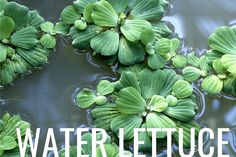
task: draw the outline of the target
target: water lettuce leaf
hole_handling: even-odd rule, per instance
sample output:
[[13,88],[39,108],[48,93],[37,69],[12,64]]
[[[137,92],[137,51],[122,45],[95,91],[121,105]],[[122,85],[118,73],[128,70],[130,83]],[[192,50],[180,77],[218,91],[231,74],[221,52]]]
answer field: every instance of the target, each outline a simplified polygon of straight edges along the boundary
[[4,10],[4,15],[10,17],[15,23],[15,30],[19,30],[23,28],[29,21],[30,17],[30,13],[28,8],[15,2],[9,2],[5,5]]
[[97,36],[91,40],[91,46],[97,53],[101,53],[104,56],[111,56],[116,54],[118,50],[119,44],[119,34],[117,32],[108,30],[108,31],[102,33]]
[[75,22],[76,21],[80,19],[81,19],[81,15],[75,10],[74,6],[70,5],[71,6],[66,6],[68,7],[64,8],[61,14],[61,21],[67,24],[74,24]]
[[94,4],[93,9],[91,16],[95,24],[99,26],[116,27],[118,23],[118,16],[117,14],[109,2],[105,1],[99,1]]
[[15,23],[10,17],[4,16],[0,16],[0,40],[4,39],[8,39],[13,31],[15,27]]

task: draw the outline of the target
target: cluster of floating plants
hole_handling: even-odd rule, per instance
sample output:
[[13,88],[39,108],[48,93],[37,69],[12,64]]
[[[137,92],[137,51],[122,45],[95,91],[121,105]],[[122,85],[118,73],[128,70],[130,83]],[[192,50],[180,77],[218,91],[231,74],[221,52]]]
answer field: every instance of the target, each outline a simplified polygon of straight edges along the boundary
[[30,128],[30,124],[29,123],[22,120],[21,119],[20,117],[16,115],[12,116],[10,114],[6,113],[1,117],[0,122],[0,156],[3,157],[10,157],[8,156],[14,157],[18,157],[20,156],[18,148],[18,143],[16,129],[19,128],[21,132],[21,135],[24,136],[25,134],[26,129]]
[[[189,137],[190,128],[200,129],[200,127],[194,120],[196,114],[195,112],[198,107],[196,101],[196,97],[193,93],[193,88],[182,76],[178,75],[172,70],[168,69],[164,70],[157,70],[153,71],[145,68],[139,72],[123,72],[120,79],[116,82],[110,82],[106,80],[100,81],[96,90],[93,90],[86,88],[80,91],[76,97],[76,101],[79,107],[84,109],[90,108],[91,116],[94,121],[94,126],[98,128],[102,128],[118,136],[119,128],[124,128],[124,138],[127,142],[133,139],[133,132],[134,128],[185,128],[184,130],[184,147],[190,147],[190,138],[185,138],[185,137]],[[145,152],[151,149],[151,133],[147,132],[140,135],[139,139],[145,140],[145,146],[139,149]],[[162,132],[157,135],[157,139],[161,139],[166,138],[166,133]],[[172,134],[176,142],[178,141],[178,134]],[[91,108],[92,105],[96,107]]]
[[[139,139],[145,142],[145,145],[140,145],[139,151],[150,153],[152,149],[151,133],[147,129],[152,128],[184,128],[184,148],[190,148],[190,129],[195,128],[196,140],[198,132],[201,127],[195,120],[196,112],[198,108],[198,102],[192,86],[193,82],[199,81],[203,90],[211,94],[217,94],[221,92],[236,95],[236,26],[231,26],[218,28],[209,38],[209,50],[200,57],[193,52],[186,55],[177,54],[180,44],[179,38],[173,38],[173,33],[168,26],[162,19],[165,14],[169,4],[166,0],[76,0],[72,5],[68,6],[62,11],[59,23],[54,24],[46,21],[35,11],[31,11],[26,7],[14,2],[9,2],[5,0],[0,0],[0,86],[9,84],[19,75],[25,74],[45,64],[55,48],[58,34],[71,37],[73,46],[77,49],[89,51],[94,56],[104,57],[104,63],[111,65],[118,64],[119,80],[112,82],[102,79],[94,90],[86,88],[80,90],[75,99],[78,106],[83,109],[89,109],[94,127],[105,129],[109,134],[104,147],[108,157],[119,157],[118,140],[119,128],[125,128],[124,137],[126,144],[126,154],[132,157],[131,148],[134,128],[143,128],[147,131],[139,134]],[[30,127],[29,123],[21,120],[19,116],[11,116],[5,113],[0,121],[0,156],[19,156],[16,138],[16,128],[20,128],[24,137],[25,130]],[[87,144],[82,146],[82,154],[91,156],[91,134],[87,133],[82,136],[83,141],[87,141]],[[167,135],[164,131],[157,135],[157,141],[162,143],[161,147],[166,148],[165,139]],[[70,157],[77,156],[77,146],[70,146]],[[178,144],[179,138],[178,132],[172,134],[174,143]],[[97,156],[102,157],[101,149],[97,147]],[[183,77],[170,68],[181,70]],[[63,148],[60,152],[61,157],[66,156]]]
[[[114,138],[113,140],[109,135],[107,135],[106,140],[104,144],[105,151],[107,155],[107,157],[120,157],[118,145],[114,142]],[[91,157],[92,155],[92,134],[90,133],[86,133],[81,137],[83,141],[85,141],[88,143],[83,145],[82,144],[81,153],[82,151],[81,155],[89,155]],[[70,149],[70,157],[77,157],[77,146],[71,146]],[[96,150],[96,156],[99,157],[103,157],[100,146],[98,146]],[[65,149],[61,149],[59,153],[59,156],[61,157],[65,157]],[[132,157],[133,156],[131,152],[127,151],[124,151],[124,155]],[[98,134],[96,138],[98,139],[96,140],[101,140],[102,135],[100,134]]]
[[39,15],[37,11],[31,11],[26,7],[15,2],[9,2],[5,0],[0,0],[0,86],[6,85],[14,81],[15,77],[18,75],[22,75],[28,73],[32,70],[41,66],[48,62],[48,59],[52,53],[54,48],[56,44],[56,40],[55,36],[57,33],[64,34],[66,28],[63,24],[59,23],[55,27],[51,28],[51,23],[45,22],[43,18]]

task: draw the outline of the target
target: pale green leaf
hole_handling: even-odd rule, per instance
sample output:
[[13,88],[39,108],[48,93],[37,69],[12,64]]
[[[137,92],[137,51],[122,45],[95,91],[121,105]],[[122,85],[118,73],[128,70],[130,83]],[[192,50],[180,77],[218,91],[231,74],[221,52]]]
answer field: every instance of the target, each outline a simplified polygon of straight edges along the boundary
[[214,75],[210,75],[212,76],[209,76],[203,80],[201,85],[204,91],[205,91],[211,94],[217,94],[221,92],[223,88],[223,81],[218,78],[218,77]]
[[70,6],[72,5],[68,6],[65,8],[63,10],[60,17],[62,22],[68,24],[74,24],[75,21],[80,19],[81,17],[81,15],[75,10],[74,6]]
[[105,80],[103,80],[100,82],[99,83],[97,87],[97,92],[101,95],[106,95],[111,94],[114,90],[114,84],[109,81]]
[[49,34],[46,34],[42,36],[40,40],[40,43],[46,48],[52,49],[53,48],[56,46],[56,38],[53,36]]
[[0,141],[0,145],[2,145],[4,150],[11,150],[15,148],[16,148],[17,144],[15,140],[16,139],[10,136],[4,136]]
[[119,116],[112,120],[110,127],[111,127],[112,132],[118,135],[119,135],[119,128],[124,128],[124,139],[127,140],[131,140],[133,138],[134,134],[134,128],[139,128],[141,126],[142,122],[143,121],[141,116],[135,115],[123,115]]
[[84,109],[89,107],[95,103],[95,100],[96,96],[94,92],[89,89],[86,88],[82,90],[76,97],[76,102],[79,107]]
[[[174,122],[169,118],[163,114],[161,113],[152,113],[152,112],[147,115],[146,120],[147,128],[161,129],[176,128],[176,126]],[[163,132],[158,132],[157,137],[158,138],[164,138],[168,135],[167,134],[164,130]],[[149,136],[152,136],[152,133],[150,132],[148,132]]]
[[148,21],[135,19],[133,20],[129,20],[127,19],[123,25],[122,23],[120,30],[121,28],[121,31],[126,38],[127,39],[130,41],[134,42],[139,40],[140,38],[140,34],[141,36],[142,31],[149,29],[151,29],[151,25]]
[[149,43],[154,43],[155,39],[155,32],[153,30],[150,29],[142,31],[141,36],[140,34],[140,38],[143,44],[146,45]]
[[146,108],[146,103],[142,96],[141,96],[140,92],[138,92],[135,88],[131,87],[128,87],[123,89],[119,92],[118,97],[116,101],[116,105],[117,105],[119,111],[124,114],[138,114],[144,112]]
[[175,68],[182,68],[186,67],[187,63],[187,58],[185,56],[181,55],[177,55],[172,58],[172,63]]
[[119,62],[124,65],[131,65],[142,62],[145,58],[145,51],[142,46],[142,45],[131,42],[122,37],[120,40],[118,56]]
[[8,48],[2,44],[0,44],[0,63],[5,61],[7,57],[7,52]]
[[228,71],[234,75],[236,75],[236,55],[233,55],[229,54],[227,55],[223,55],[221,59],[222,66],[226,68],[227,70]]
[[105,1],[100,1],[96,3],[95,3],[93,7],[93,10],[91,16],[93,20],[96,25],[101,26],[116,27],[118,23],[118,16],[117,14],[109,2]]
[[0,40],[4,39],[8,39],[13,31],[14,30],[15,24],[13,20],[9,17],[5,16],[0,16]]
[[41,30],[45,32],[50,34],[51,33],[53,32],[54,28],[54,24],[51,22],[45,22],[40,25]]
[[118,50],[119,44],[119,34],[117,32],[108,30],[108,31],[102,33],[97,36],[91,40],[91,46],[97,53],[101,53],[101,55],[106,56],[111,56],[116,54]]
[[150,103],[148,105],[151,111],[159,112],[160,113],[164,111],[168,108],[168,104],[166,100],[163,96],[154,95],[151,99]]
[[79,13],[83,13],[86,7],[89,5],[97,2],[97,0],[77,0],[73,2],[73,4],[76,9]]
[[157,52],[156,54],[150,55],[148,57],[148,66],[154,70],[157,70],[165,67],[166,62],[163,57],[161,57]]
[[172,89],[173,94],[178,98],[181,99],[189,97],[193,94],[193,89],[191,85],[186,81],[182,80],[178,80],[180,81],[177,81],[174,85]]
[[56,23],[54,30],[55,30],[57,34],[65,35],[66,36],[69,32],[70,25],[69,27],[69,25],[62,22],[57,22],[59,23]]
[[190,66],[188,66],[184,68],[182,72],[183,74],[184,79],[189,82],[193,82],[197,80],[202,76],[206,76],[207,74],[208,73],[204,72],[201,70],[197,68]]
[[117,13],[124,13],[125,12],[129,2],[129,0],[108,0],[109,4],[110,3]]
[[40,24],[44,22],[44,20],[35,9],[34,11],[30,11],[30,18],[28,24],[30,26],[34,26],[32,27],[39,28],[40,26]]

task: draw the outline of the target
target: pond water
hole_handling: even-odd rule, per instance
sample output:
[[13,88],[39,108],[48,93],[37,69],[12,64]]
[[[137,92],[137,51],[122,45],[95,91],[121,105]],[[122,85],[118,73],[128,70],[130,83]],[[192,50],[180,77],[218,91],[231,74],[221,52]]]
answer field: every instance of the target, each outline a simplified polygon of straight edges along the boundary
[[[86,54],[82,55],[75,52],[72,46],[67,44],[62,38],[59,37],[55,55],[52,58],[49,64],[27,76],[19,79],[11,86],[9,86],[0,91],[0,112],[2,113],[7,111],[15,114],[19,113],[23,118],[31,123],[33,128],[42,128],[42,137],[39,146],[44,146],[45,134],[48,128],[53,128],[57,130],[56,135],[58,145],[61,146],[64,144],[64,139],[63,134],[58,133],[60,128],[75,128],[87,125],[87,119],[86,112],[82,111],[75,107],[72,100],[72,96],[75,90],[79,87],[83,87],[89,85],[94,86],[99,78],[107,76],[115,78],[117,77],[109,67],[104,67],[100,62],[92,62]],[[235,6],[236,0],[207,0],[193,0],[189,1],[183,0],[172,0],[172,7],[165,20],[171,22],[175,27],[176,31],[183,40],[186,47],[190,47],[197,48],[201,51],[207,48],[207,42],[209,34],[213,32],[216,27],[236,23],[236,11]],[[223,135],[224,139],[229,141],[229,145],[223,147],[224,152],[234,157],[236,153],[236,143],[235,139],[236,123],[236,101],[228,99],[230,98],[205,96],[204,112],[199,121],[203,125],[212,129],[216,132],[217,128],[230,128],[232,132]],[[17,2],[24,4],[30,8],[39,10],[40,14],[48,20],[56,22],[59,17],[61,10],[66,6],[72,3],[72,0],[44,0],[36,1],[18,0]],[[217,151],[217,138],[213,141],[208,141],[205,147],[206,151],[209,146],[214,146]],[[42,147],[40,147],[39,156],[42,152]],[[176,156],[179,156],[178,153],[172,153]],[[165,156],[165,153],[158,155]]]

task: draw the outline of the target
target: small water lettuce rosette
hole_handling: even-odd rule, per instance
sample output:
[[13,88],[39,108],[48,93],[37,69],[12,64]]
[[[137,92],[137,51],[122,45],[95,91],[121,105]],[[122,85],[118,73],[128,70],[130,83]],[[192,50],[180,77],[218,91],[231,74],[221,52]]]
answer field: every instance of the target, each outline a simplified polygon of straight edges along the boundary
[[[121,157],[119,153],[119,149],[118,145],[114,142],[114,139],[108,135],[107,134],[106,140],[104,144],[105,151],[107,155],[107,157]],[[81,155],[87,155],[91,157],[93,155],[92,152],[92,135],[90,132],[82,135],[81,139],[83,140],[81,141],[86,141],[87,143],[83,145],[82,146],[81,151]],[[70,157],[77,157],[77,146],[71,146],[70,149]],[[98,146],[96,150],[96,156],[99,157],[103,157],[100,146]],[[63,147],[59,152],[59,157],[65,157],[65,150]],[[124,155],[125,155],[128,157],[133,157],[133,155],[132,153],[128,151],[124,151]],[[102,134],[97,134],[97,140],[101,140],[102,138]]]
[[105,60],[110,60],[109,64],[113,64],[117,62],[124,65],[132,65],[144,61],[146,53],[145,47],[140,40],[141,33],[145,30],[153,30],[155,33],[155,39],[158,39],[169,36],[171,32],[167,25],[163,22],[161,20],[169,3],[164,0],[89,0],[77,0],[71,5],[67,7],[62,11],[61,18],[61,22],[62,22],[71,26],[69,34],[72,40],[72,44],[79,50],[89,50],[94,51],[93,55],[97,55],[105,57]]
[[[15,2],[9,2],[5,0],[0,0],[1,7],[0,8],[0,87],[11,83],[15,79],[16,75],[20,75],[28,73],[35,68],[41,67],[43,65],[48,62],[48,59],[51,54],[56,42],[55,39],[51,39],[45,36],[42,32],[40,28],[46,28],[43,26],[44,20],[38,13],[37,11],[31,11],[25,6],[19,4]],[[41,34],[43,36],[41,39]]]
[[26,131],[26,129],[30,128],[30,124],[29,123],[22,120],[21,120],[20,116],[16,115],[11,116],[9,113],[4,113],[6,114],[3,114],[0,120],[0,156],[3,157],[7,157],[11,156],[12,157],[16,157],[20,156],[20,153],[18,149],[18,143],[16,129],[19,128],[21,132],[21,135],[24,136]]
[[[101,81],[98,85],[97,91],[92,91],[89,89],[84,89],[79,92],[76,97],[77,105],[81,108],[90,108],[92,118],[94,121],[94,126],[98,128],[102,128],[118,136],[119,128],[124,128],[124,138],[127,142],[133,139],[133,128],[177,128],[182,126],[185,127],[184,136],[188,137],[190,132],[189,125],[199,130],[200,126],[194,122],[197,107],[196,96],[194,95],[192,86],[186,81],[184,81],[182,76],[176,74],[175,71],[169,69],[152,71],[145,68],[137,73],[133,72],[123,72],[119,81],[112,83],[108,81]],[[145,147],[139,148],[143,151],[151,150],[151,133],[147,131],[140,135],[139,139],[145,140],[145,145],[150,147]],[[166,132],[161,132],[157,134],[157,140],[164,139],[167,137]],[[184,146],[189,147],[189,142],[190,138],[186,138],[184,141]],[[178,139],[178,134],[173,136],[177,143]],[[94,109],[90,107],[94,105]]]
[[219,27],[215,32],[210,35],[209,40],[209,45],[210,49],[199,59],[196,55],[192,54],[189,55],[189,59],[191,66],[187,66],[187,67],[183,69],[183,74],[186,80],[192,82],[200,78],[204,78],[201,83],[202,89],[210,94],[218,94],[223,91],[224,92],[236,96],[236,69],[235,71],[236,63],[236,30],[235,26],[229,27],[231,26],[225,26],[223,27]]

